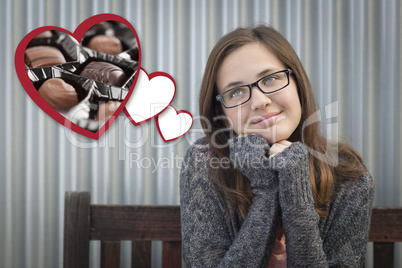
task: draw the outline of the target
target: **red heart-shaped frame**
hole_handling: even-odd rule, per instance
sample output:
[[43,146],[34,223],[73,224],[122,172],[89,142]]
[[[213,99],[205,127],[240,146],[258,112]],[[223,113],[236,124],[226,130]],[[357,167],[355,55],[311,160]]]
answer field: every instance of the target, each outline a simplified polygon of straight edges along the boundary
[[129,92],[111,118],[96,132],[92,132],[77,125],[68,120],[46,102],[38,92],[29,78],[25,67],[24,56],[25,51],[28,44],[34,37],[42,32],[49,30],[55,30],[64,32],[70,35],[79,42],[87,31],[94,25],[100,22],[109,20],[122,22],[130,28],[134,34],[137,40],[139,55],[137,70],[140,70],[141,62],[141,51],[139,39],[133,26],[126,20],[117,15],[104,13],[106,14],[98,14],[87,19],[80,24],[73,33],[70,32],[62,28],[53,26],[46,26],[38,28],[30,32],[22,39],[17,48],[15,54],[15,66],[18,77],[25,90],[31,98],[42,110],[59,123],[77,133],[96,140],[100,138],[116,119],[123,109],[131,95],[138,77],[139,72],[136,72],[133,84],[131,86]]

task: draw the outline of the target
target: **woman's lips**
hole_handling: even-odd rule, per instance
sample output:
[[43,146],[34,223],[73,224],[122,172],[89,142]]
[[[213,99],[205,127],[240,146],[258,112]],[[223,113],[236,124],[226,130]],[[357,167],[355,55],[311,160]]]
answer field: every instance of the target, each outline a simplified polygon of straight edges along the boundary
[[274,113],[269,113],[265,115],[254,121],[254,124],[260,125],[264,126],[273,125],[278,118],[282,113],[283,112],[272,112]]

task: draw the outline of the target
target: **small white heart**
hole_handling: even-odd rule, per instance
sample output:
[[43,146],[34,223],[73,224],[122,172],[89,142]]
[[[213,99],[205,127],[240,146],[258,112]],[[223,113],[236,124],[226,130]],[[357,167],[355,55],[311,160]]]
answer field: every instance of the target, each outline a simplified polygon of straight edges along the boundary
[[159,133],[163,140],[166,142],[174,140],[182,136],[188,132],[192,126],[193,122],[193,118],[191,114],[187,111],[183,110],[177,111],[173,106],[168,106],[166,110],[158,116],[156,118],[156,122]]
[[136,85],[132,94],[125,107],[125,113],[132,123],[137,126],[150,120],[165,110],[172,101],[175,95],[176,89],[174,79],[169,74],[161,72],[155,72],[149,75],[141,68]]

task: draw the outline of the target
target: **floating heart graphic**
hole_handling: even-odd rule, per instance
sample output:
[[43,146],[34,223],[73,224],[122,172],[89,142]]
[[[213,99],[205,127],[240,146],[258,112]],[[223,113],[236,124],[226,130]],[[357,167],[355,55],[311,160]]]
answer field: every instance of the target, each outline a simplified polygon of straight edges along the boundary
[[132,25],[122,17],[112,14],[100,14],[89,18],[80,24],[73,33],[58,27],[48,26],[35,29],[23,38],[16,49],[15,58],[15,66],[18,77],[25,90],[35,103],[52,118],[66,127],[80,134],[97,140],[110,126],[124,107],[133,91],[138,75],[137,71],[140,67],[141,53],[138,37]]
[[174,140],[184,135],[189,131],[192,126],[193,122],[193,118],[191,114],[187,111],[183,110],[176,111],[176,109],[169,105],[165,111],[156,117],[156,123],[158,131],[163,140],[167,142]]
[[136,126],[140,125],[152,119],[164,111],[170,104],[173,100],[176,91],[176,87],[174,79],[169,74],[161,72],[154,72],[149,75],[141,68],[136,86],[132,96],[125,107],[124,112],[131,122]]

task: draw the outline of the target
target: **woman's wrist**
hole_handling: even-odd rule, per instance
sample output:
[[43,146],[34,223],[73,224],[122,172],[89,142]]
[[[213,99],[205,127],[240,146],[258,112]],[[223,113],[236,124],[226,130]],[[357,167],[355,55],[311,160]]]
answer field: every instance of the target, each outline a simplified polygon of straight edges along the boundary
[[289,170],[287,169],[307,166],[307,168],[309,163],[308,156],[309,158],[307,149],[303,143],[299,142],[294,142],[288,147],[271,157],[270,158],[270,167],[274,170],[279,172],[280,171]]
[[270,159],[270,167],[278,172],[279,186],[279,191],[280,203],[283,210],[287,210],[289,208],[302,207],[310,209],[314,209],[314,201],[310,179],[309,161],[309,157],[307,149],[301,142],[295,142],[287,148]]
[[230,158],[234,166],[239,170],[250,180],[251,189],[262,188],[274,189],[278,186],[277,177],[277,173],[269,168],[269,144],[263,137],[253,134],[254,135],[240,136],[235,137],[228,140],[230,151]]

